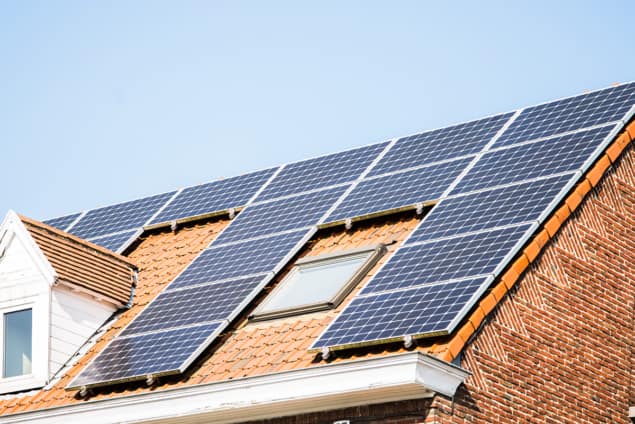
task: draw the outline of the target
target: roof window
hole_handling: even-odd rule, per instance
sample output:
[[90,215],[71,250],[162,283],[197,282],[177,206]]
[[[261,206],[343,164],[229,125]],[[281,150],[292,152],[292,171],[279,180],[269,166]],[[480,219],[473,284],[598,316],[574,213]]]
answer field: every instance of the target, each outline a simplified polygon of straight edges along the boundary
[[384,244],[369,247],[300,259],[282,281],[254,312],[251,318],[255,320],[263,320],[335,308],[369,271],[386,251]]

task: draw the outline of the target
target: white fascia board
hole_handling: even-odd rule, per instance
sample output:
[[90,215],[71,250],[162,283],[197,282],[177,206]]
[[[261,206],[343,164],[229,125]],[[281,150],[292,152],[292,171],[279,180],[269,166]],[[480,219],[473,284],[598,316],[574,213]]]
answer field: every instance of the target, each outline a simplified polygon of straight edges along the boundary
[[113,423],[189,423],[238,422],[342,408],[359,405],[428,397],[438,393],[451,396],[470,373],[458,367],[431,356],[418,352],[409,352],[401,354],[329,364],[291,371],[180,388],[149,392],[119,398],[88,401],[80,404],[9,415],[0,418],[0,423],[36,423],[45,424],[63,422],[67,424],[88,422],[92,424]]
[[[17,213],[11,209],[6,215],[0,227],[0,245],[6,246],[12,236],[16,237],[23,245],[26,248],[29,255],[51,287],[54,284],[58,276],[55,270],[28,231]],[[5,241],[5,237],[9,238]]]

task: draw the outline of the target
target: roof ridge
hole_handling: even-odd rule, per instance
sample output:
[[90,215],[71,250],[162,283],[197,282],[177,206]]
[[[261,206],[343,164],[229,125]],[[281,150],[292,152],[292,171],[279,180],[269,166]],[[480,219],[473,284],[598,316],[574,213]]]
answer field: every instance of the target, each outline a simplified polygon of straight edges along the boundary
[[65,232],[42,222],[25,216],[21,214],[17,214],[21,221],[25,224],[33,226],[45,231],[53,236],[64,239],[66,241],[92,250],[99,254],[106,256],[107,258],[116,262],[121,262],[137,270],[137,266],[128,258],[120,254],[111,251],[103,247],[81,238]]

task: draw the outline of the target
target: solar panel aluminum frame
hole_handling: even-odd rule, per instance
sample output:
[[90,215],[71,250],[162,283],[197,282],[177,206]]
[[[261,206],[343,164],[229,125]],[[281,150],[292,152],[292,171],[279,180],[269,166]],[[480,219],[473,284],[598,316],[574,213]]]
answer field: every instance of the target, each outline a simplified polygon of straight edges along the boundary
[[[218,322],[219,324],[216,330],[212,332],[200,346],[186,359],[181,366],[175,369],[149,374],[140,374],[115,380],[104,381],[80,385],[74,383],[81,373],[72,380],[64,389],[68,391],[73,390],[83,390],[113,384],[144,380],[150,381],[159,377],[182,374],[218,336],[227,326],[227,324],[223,325],[223,320],[216,320],[206,324]],[[115,337],[82,369],[86,369],[100,358],[100,357],[113,342],[120,339]],[[196,327],[205,323],[198,323],[191,325],[179,327],[180,328]],[[142,335],[141,333],[125,337],[123,338],[131,338]],[[163,331],[169,331],[168,329]]]
[[151,224],[145,225],[143,226],[143,230],[148,230],[146,231],[162,228],[170,227],[176,225],[176,226],[202,220],[225,216],[227,216],[231,219],[233,219],[234,215],[238,213],[248,206],[244,205],[245,206],[231,208],[187,217],[174,220]]

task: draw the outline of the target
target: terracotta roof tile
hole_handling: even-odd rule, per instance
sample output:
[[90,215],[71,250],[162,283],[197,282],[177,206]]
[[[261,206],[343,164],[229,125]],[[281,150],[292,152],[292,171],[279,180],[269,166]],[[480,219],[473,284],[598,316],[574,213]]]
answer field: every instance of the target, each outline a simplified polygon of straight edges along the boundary
[[125,257],[66,233],[43,223],[21,216],[21,221],[57,273],[60,280],[91,291],[108,298],[120,305],[125,305],[129,300],[133,283],[134,263]]

